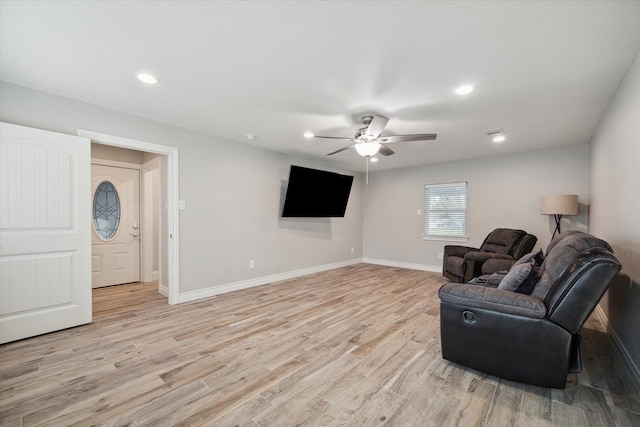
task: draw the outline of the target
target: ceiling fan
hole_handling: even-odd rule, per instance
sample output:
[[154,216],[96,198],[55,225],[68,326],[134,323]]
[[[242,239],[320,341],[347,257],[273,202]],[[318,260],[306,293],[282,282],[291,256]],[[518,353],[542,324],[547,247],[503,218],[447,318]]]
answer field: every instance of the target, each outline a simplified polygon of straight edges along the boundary
[[353,143],[326,155],[331,155],[339,153],[353,147],[362,157],[369,157],[379,153],[385,156],[394,155],[394,151],[389,148],[387,144],[399,142],[435,140],[437,134],[416,134],[398,135],[380,136],[390,119],[377,115],[366,115],[361,118],[361,122],[366,126],[359,129],[352,138],[324,136],[318,136],[314,135],[315,138],[344,140]]

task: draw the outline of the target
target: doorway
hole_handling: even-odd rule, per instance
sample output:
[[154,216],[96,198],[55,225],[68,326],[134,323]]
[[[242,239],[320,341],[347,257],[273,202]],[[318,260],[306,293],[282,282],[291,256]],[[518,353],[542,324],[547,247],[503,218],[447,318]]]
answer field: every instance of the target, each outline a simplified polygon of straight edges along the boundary
[[[137,282],[141,282],[140,266],[141,242],[140,221],[140,165],[118,166],[106,165],[94,158],[91,167],[92,182],[91,186],[92,202],[92,288]],[[92,152],[96,151],[97,144],[92,144]],[[153,209],[153,205],[144,207]]]
[[[178,148],[89,131],[79,130],[77,135],[91,139],[95,143],[103,146],[117,147],[140,152],[149,159],[154,158],[158,169],[154,172],[155,168],[150,161],[142,166],[142,191],[141,198],[145,201],[145,181],[153,172],[159,175],[159,187],[157,204],[159,208],[158,233],[156,248],[158,252],[158,279],[159,292],[168,297],[168,304],[178,304],[179,300],[179,235],[178,212],[178,169],[179,161]],[[141,260],[142,260],[142,280],[148,280],[145,276],[145,263],[150,258],[145,256],[144,243],[143,245]],[[143,220],[141,224],[141,232],[145,233],[144,215],[142,211]]]

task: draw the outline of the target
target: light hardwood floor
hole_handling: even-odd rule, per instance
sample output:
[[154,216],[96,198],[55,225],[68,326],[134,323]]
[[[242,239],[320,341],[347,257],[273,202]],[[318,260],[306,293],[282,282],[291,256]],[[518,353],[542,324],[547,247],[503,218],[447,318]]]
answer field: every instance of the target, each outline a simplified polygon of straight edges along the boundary
[[509,382],[455,365],[440,358],[438,287],[445,281],[440,274],[396,268],[361,264],[169,307],[154,284],[132,284],[94,290],[94,323],[0,346],[0,422],[2,426],[133,425],[158,426],[328,426],[394,425],[399,426],[625,426],[640,425],[640,398],[633,388],[599,318],[592,316],[583,329],[583,373],[570,375],[566,389],[555,390]]

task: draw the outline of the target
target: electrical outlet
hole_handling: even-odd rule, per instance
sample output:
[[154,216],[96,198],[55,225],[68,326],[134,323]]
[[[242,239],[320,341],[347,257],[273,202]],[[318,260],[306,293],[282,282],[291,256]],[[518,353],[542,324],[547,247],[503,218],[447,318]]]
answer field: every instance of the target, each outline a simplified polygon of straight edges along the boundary
[[354,249],[352,246],[351,251],[352,255],[354,253]]
[[249,267],[250,269],[254,269],[255,267],[255,261],[253,260],[249,260]]
[[443,260],[443,253],[441,252],[438,253],[438,258],[439,260]]

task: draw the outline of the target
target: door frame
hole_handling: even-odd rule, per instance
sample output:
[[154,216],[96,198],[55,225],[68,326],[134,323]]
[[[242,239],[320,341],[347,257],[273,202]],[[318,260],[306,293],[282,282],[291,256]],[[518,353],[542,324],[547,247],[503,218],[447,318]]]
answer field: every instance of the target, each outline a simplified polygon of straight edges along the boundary
[[168,290],[168,304],[175,304],[179,303],[179,226],[178,196],[179,186],[179,152],[178,148],[101,133],[79,129],[78,136],[84,137],[101,144],[152,153],[166,156],[167,162],[166,181],[167,179],[166,197],[167,203],[166,208],[167,230],[161,230],[165,235],[167,244],[161,244],[162,252],[166,247],[167,263],[166,269],[167,273],[166,282]]
[[[155,158],[142,163],[140,171],[141,175],[141,218],[142,222],[140,230],[146,237],[142,239],[141,252],[141,281],[145,282],[154,281],[159,281],[159,271],[162,265],[158,264],[158,271],[153,271],[153,256],[154,248],[158,246],[158,256],[161,256],[162,250],[159,239],[159,235],[161,222],[157,222],[158,232],[158,238],[149,240],[149,236],[153,236],[154,230],[153,228],[154,222],[153,216],[155,212],[161,213],[160,200],[156,199],[154,204],[154,193],[151,189],[154,184],[153,174],[160,173],[161,169],[160,157]],[[160,286],[160,292],[164,295],[168,295],[168,290],[165,286]],[[160,184],[160,177],[157,178],[156,184]],[[157,220],[161,220],[160,215]]]

